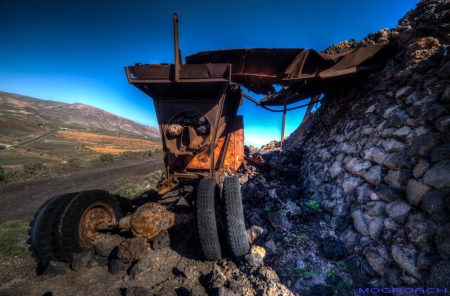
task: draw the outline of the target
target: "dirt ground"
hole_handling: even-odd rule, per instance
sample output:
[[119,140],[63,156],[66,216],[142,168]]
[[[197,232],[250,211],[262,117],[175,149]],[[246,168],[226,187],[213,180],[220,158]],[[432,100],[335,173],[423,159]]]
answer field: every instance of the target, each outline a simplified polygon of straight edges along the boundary
[[[52,271],[41,270],[33,258],[29,257],[22,258],[0,257],[0,296],[29,295],[148,295],[193,295],[190,291],[199,291],[194,295],[208,295],[204,288],[207,275],[211,272],[215,263],[219,263],[225,268],[230,264],[230,269],[237,268],[232,262],[225,260],[214,262],[201,260],[201,256],[197,247],[194,224],[184,224],[175,226],[169,230],[165,240],[166,246],[159,248],[149,249],[153,263],[153,271],[142,278],[132,279],[128,272],[133,265],[127,265],[128,270],[115,275],[111,274],[108,266],[97,266],[79,271],[72,270],[69,264],[57,263],[57,269]],[[96,170],[74,172],[46,179],[25,181],[4,186],[0,189],[0,200],[2,204],[0,208],[0,223],[14,219],[25,219],[30,220],[41,204],[51,197],[61,193],[78,191],[96,188],[113,191],[127,182],[140,182],[149,172],[161,169],[162,163],[160,159],[153,157],[145,160],[112,164]],[[191,211],[193,195],[181,189],[168,193],[159,201],[172,211]],[[139,286],[145,287],[150,294],[130,294],[130,288]],[[187,202],[177,205],[181,197],[186,198]],[[231,258],[230,254],[224,254],[224,258]]]
[[[60,295],[124,295],[129,288],[139,286],[146,287],[152,295],[160,293],[160,295],[190,295],[188,291],[193,287],[198,286],[198,289],[205,290],[200,285],[203,276],[210,272],[214,263],[207,261],[201,261],[196,249],[190,247],[195,244],[194,231],[187,226],[171,231],[171,247],[152,251],[153,271],[142,278],[134,280],[124,271],[116,275],[110,273],[107,266],[98,266],[79,271],[74,271],[64,264],[59,271],[50,275],[37,275],[38,269],[33,258],[0,258],[0,296],[37,295],[55,296]],[[195,273],[201,276],[197,278],[190,278]],[[138,295],[148,295],[146,294],[134,294]]]
[[62,193],[76,192],[93,189],[101,189],[113,192],[126,183],[139,181],[151,172],[161,169],[163,165],[161,157],[150,157],[136,160],[119,162],[98,167],[94,170],[84,170],[65,173],[58,176],[43,179],[23,181],[0,186],[0,223],[10,220],[17,219],[23,219],[30,220],[34,214],[47,199]]

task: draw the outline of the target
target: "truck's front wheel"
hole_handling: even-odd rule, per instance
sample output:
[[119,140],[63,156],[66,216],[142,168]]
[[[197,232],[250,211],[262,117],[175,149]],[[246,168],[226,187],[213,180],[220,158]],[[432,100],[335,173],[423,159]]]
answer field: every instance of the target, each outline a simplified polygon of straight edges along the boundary
[[70,200],[62,213],[56,232],[56,244],[57,254],[64,262],[71,262],[74,252],[81,252],[92,247],[96,236],[99,234],[99,229],[105,229],[107,224],[119,220],[122,216],[120,208],[114,197],[110,196],[107,191],[99,190],[92,190],[81,192]]
[[30,228],[28,232],[29,236],[28,242],[30,246],[29,250],[38,263],[45,266],[51,262],[49,261],[59,260],[55,255],[57,251],[56,248],[56,238],[57,228],[61,215],[64,210],[67,203],[79,193],[68,193],[64,194],[58,195],[50,199],[39,208],[30,224]]

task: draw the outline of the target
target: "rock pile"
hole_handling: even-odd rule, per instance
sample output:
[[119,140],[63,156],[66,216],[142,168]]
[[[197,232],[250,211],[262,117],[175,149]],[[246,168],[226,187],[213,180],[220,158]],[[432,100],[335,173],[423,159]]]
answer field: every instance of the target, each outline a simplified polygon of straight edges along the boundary
[[[335,232],[344,246],[355,284],[375,287],[396,286],[444,286],[450,282],[450,265],[446,264],[450,258],[450,22],[450,1],[425,0],[418,3],[416,9],[409,12],[389,34],[392,42],[398,46],[399,53],[390,60],[384,68],[339,89],[326,92],[321,106],[314,114],[303,139],[292,152],[287,151],[283,160],[284,168],[288,164],[297,169],[299,188],[308,200],[312,200],[321,205],[323,219]],[[296,135],[291,135],[286,148]]]

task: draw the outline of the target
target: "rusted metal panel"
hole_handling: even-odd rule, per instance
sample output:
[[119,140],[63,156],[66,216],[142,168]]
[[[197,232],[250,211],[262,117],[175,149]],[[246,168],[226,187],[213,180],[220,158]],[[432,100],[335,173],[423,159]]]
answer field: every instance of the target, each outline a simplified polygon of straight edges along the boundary
[[295,57],[305,49],[299,48],[286,48],[282,49],[278,48],[269,49],[265,48],[256,48],[252,49],[240,49],[222,50],[202,52],[186,57],[186,64],[228,63],[232,64],[233,74],[243,74],[241,73],[255,74],[276,75],[288,67]]
[[234,129],[230,136],[229,145],[224,159],[223,168],[224,171],[230,170],[233,173],[237,171],[242,164],[244,157],[244,131],[243,120],[242,116],[237,116],[235,122]]
[[[352,76],[378,67],[397,51],[395,47],[390,44],[371,44],[358,47],[342,53],[333,54],[319,53],[312,49],[306,50],[301,48],[291,49],[265,49],[261,48],[253,49],[239,49],[202,52],[186,57],[186,62],[190,64],[214,62],[229,63],[233,65],[231,76],[232,81],[243,85],[253,91],[266,94],[265,98],[261,100],[261,105],[269,105],[280,106],[284,105],[285,101],[289,104],[323,93],[324,89],[334,85]],[[272,84],[278,84],[288,87],[275,93]]]
[[[231,133],[228,148],[225,154],[225,158],[223,162],[222,171],[226,171],[228,169],[235,173],[238,170],[242,163],[244,158],[244,135],[243,120],[242,116],[237,116],[235,122],[234,127]],[[188,164],[186,168],[194,170],[195,169],[209,169],[210,159],[209,155],[204,152],[200,152],[192,157]],[[219,170],[219,160],[222,156],[226,139],[226,136],[223,136],[217,140],[217,145],[214,152],[215,161],[216,165],[215,168]]]

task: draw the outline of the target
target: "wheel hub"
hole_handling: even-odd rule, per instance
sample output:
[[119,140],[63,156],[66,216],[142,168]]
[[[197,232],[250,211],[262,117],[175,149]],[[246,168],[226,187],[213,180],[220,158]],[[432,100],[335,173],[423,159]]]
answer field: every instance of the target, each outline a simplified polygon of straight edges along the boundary
[[107,229],[108,227],[108,223],[115,222],[115,214],[113,209],[108,203],[104,202],[97,202],[90,205],[83,213],[78,226],[78,236],[80,245],[83,249],[87,249],[91,248],[97,235],[99,234],[98,230]]

